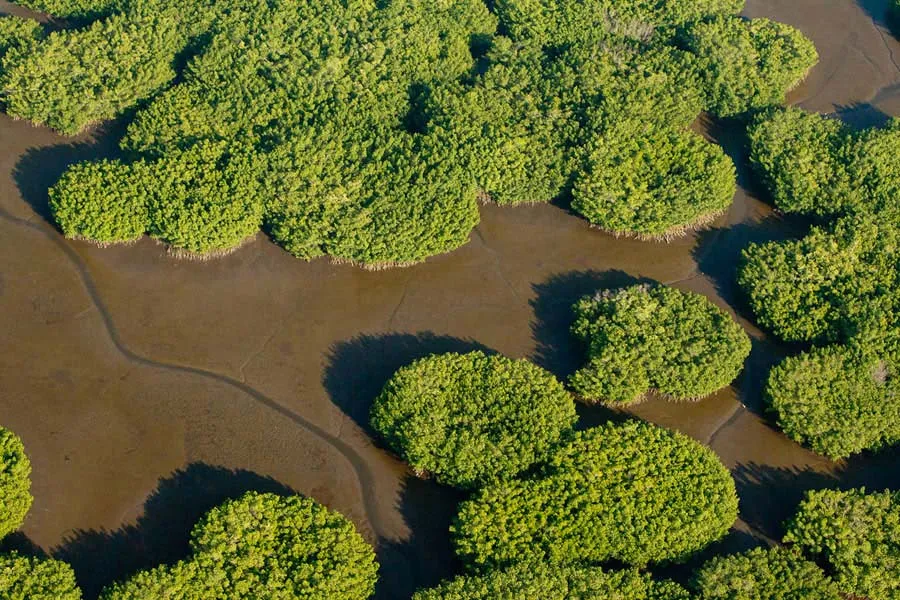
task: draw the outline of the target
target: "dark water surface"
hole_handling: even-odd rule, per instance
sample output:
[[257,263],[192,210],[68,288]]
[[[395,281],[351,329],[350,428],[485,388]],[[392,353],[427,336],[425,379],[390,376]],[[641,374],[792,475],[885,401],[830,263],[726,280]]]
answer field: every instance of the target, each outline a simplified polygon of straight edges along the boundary
[[[733,470],[742,499],[742,519],[720,549],[733,550],[776,540],[805,489],[827,486],[900,487],[897,451],[834,464],[799,447],[776,430],[762,411],[760,394],[768,369],[790,351],[766,339],[750,322],[733,284],[737,256],[748,242],[796,236],[804,227],[773,215],[744,169],[734,206],[714,229],[666,245],[618,240],[591,230],[584,221],[557,207],[482,208],[482,222],[465,248],[412,268],[374,273],[321,261],[304,264],[262,237],[230,257],[207,263],[178,262],[152,241],[107,250],[63,239],[47,221],[46,190],[70,162],[112,154],[119,131],[115,126],[71,140],[0,115],[0,423],[21,435],[32,459],[35,503],[21,533],[10,544],[71,560],[90,600],[103,585],[138,569],[184,557],[190,524],[209,507],[249,489],[305,493],[349,516],[378,548],[383,571],[378,598],[408,598],[414,588],[432,584],[456,570],[446,533],[459,494],[411,477],[402,464],[370,440],[366,425],[368,404],[396,367],[430,352],[487,348],[515,357],[529,357],[562,376],[577,368],[582,357],[567,334],[570,304],[582,294],[646,277],[703,293],[734,312],[754,338],[754,352],[735,387],[691,405],[650,400],[632,412],[710,444]],[[883,26],[885,2],[841,0],[750,0],[746,15],[770,17],[799,27],[816,42],[822,60],[791,100],[809,109],[837,113],[855,125],[874,125],[900,113],[900,45]],[[743,137],[735,127],[701,125],[741,163],[744,159]],[[602,409],[582,409],[586,426],[609,417]],[[18,11],[0,0],[0,13]]]

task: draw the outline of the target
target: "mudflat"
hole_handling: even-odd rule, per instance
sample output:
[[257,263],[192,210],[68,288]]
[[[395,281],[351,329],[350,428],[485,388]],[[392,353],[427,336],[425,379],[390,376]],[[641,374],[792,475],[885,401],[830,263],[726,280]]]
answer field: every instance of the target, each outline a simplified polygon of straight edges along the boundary
[[[732,550],[749,546],[755,538],[777,539],[805,489],[827,486],[900,487],[896,450],[834,464],[803,449],[776,430],[762,408],[761,391],[768,369],[791,350],[771,341],[752,324],[733,283],[740,250],[748,243],[802,234],[804,224],[778,217],[762,199],[745,164],[744,135],[739,128],[698,122],[698,128],[724,146],[739,166],[741,186],[732,209],[710,229],[670,243],[647,243],[604,236],[561,206],[481,207],[482,221],[465,248],[410,268],[373,272],[320,260],[305,264],[262,237],[228,257],[208,262],[181,261],[150,240],[107,250],[64,239],[48,219],[46,190],[71,162],[114,154],[121,127],[114,123],[72,140],[0,115],[0,390],[0,422],[23,438],[32,461],[35,504],[15,545],[36,547],[73,563],[89,599],[104,585],[135,570],[184,557],[191,523],[205,510],[248,489],[293,489],[346,514],[378,548],[381,571],[378,598],[402,598],[455,572],[446,529],[460,497],[455,491],[412,477],[403,464],[373,442],[366,422],[369,404],[394,369],[424,354],[482,348],[531,359],[562,377],[577,369],[583,357],[568,333],[571,304],[582,294],[647,278],[703,293],[735,313],[754,339],[753,352],[736,386],[697,403],[670,403],[654,398],[629,410],[638,416],[680,430],[710,445],[733,470],[741,497],[742,519],[724,545]],[[883,24],[885,1],[749,0],[746,15],[770,17],[798,27],[815,42],[822,60],[790,100],[812,111],[835,112],[852,124],[872,125],[900,112],[900,45]],[[603,408],[581,408],[583,424],[596,423],[610,416]],[[21,11],[1,1],[0,13]]]

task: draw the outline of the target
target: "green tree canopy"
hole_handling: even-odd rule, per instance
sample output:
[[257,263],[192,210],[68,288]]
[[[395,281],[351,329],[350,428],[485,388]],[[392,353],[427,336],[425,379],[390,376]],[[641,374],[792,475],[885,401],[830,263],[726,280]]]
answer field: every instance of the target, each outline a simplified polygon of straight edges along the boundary
[[750,338],[729,315],[701,295],[660,285],[637,285],[626,288],[602,292],[582,299],[574,307],[576,319],[572,327],[573,334],[586,344],[589,363],[571,377],[570,383],[579,395],[587,400],[615,403],[630,403],[640,400],[650,389],[678,399],[699,399],[731,383],[738,375],[750,350]]
[[834,582],[829,579],[820,567],[790,549],[775,547],[770,549],[757,548],[744,553],[714,558],[703,565],[694,577],[694,585],[703,600],[841,600],[842,596]]
[[30,485],[31,464],[25,452],[24,446],[20,438],[8,430],[0,427],[0,539],[20,528],[32,504],[33,499],[30,493]]
[[15,553],[0,556],[0,598],[7,600],[81,600],[82,594],[77,584],[74,572],[70,565],[62,561],[21,556]]
[[900,492],[887,491],[867,494],[864,489],[846,491],[822,490],[808,492],[795,517],[788,525],[785,541],[795,545],[810,555],[825,560],[833,571],[835,579],[842,591],[860,597],[894,600],[900,598]]
[[453,353],[429,356],[400,369],[387,383],[371,408],[371,423],[393,449],[405,459],[417,473],[433,475],[438,481],[463,488],[477,487],[489,482],[512,477],[545,459],[562,437],[570,432],[577,418],[572,397],[552,374],[525,360],[516,360],[497,355],[488,356],[480,351],[466,354]]
[[647,600],[690,600],[690,594],[682,587],[672,581],[655,581],[648,575],[635,570],[605,571],[595,567],[555,566],[542,563],[525,563],[503,570],[492,570],[483,575],[461,576],[445,582],[434,588],[417,591],[412,600]]
[[698,58],[708,97],[707,105],[712,113],[722,117],[728,117],[766,106],[783,103],[787,92],[799,84],[818,61],[818,55],[812,42],[796,29],[790,26],[765,19],[746,19],[730,16],[720,16],[690,24],[684,36],[684,43]]
[[102,600],[234,600],[264,597],[281,600],[366,600],[373,593],[378,571],[374,552],[346,518],[309,499],[298,496],[288,497],[250,492],[237,500],[229,501],[207,513],[193,529],[191,543],[194,556],[170,566],[162,566],[137,574],[125,582],[112,585],[101,593]]
[[737,517],[737,499],[731,475],[712,451],[684,435],[636,420],[618,424],[608,424],[584,431],[558,450],[540,473],[532,477],[489,485],[461,504],[459,513],[451,530],[458,555],[475,567],[500,567],[523,561],[539,561],[551,563],[598,563],[613,560],[635,565],[664,561],[680,561],[725,535]]

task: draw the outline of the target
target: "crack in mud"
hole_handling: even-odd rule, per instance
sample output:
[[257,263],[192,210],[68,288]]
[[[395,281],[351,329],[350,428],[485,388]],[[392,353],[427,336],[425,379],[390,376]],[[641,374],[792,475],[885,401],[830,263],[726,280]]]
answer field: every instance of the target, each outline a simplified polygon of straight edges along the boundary
[[223,374],[197,367],[161,361],[143,356],[131,350],[121,339],[112,317],[108,311],[86,265],[80,255],[61,238],[55,230],[51,230],[46,224],[34,222],[14,215],[0,207],[0,217],[17,226],[33,230],[45,236],[59,248],[75,268],[81,282],[94,306],[98,311],[109,339],[120,354],[133,363],[152,368],[202,377],[231,387],[242,392],[259,404],[281,415],[315,436],[335,450],[349,463],[355,474],[359,485],[365,516],[378,538],[387,538],[389,529],[380,518],[373,494],[375,487],[375,478],[364,460],[357,451],[343,440],[282,405],[246,383]]
[[725,419],[710,433],[705,442],[706,446],[711,447],[714,442],[721,432],[737,420],[738,417],[741,416],[745,409],[745,407],[741,402],[738,405],[729,416]]

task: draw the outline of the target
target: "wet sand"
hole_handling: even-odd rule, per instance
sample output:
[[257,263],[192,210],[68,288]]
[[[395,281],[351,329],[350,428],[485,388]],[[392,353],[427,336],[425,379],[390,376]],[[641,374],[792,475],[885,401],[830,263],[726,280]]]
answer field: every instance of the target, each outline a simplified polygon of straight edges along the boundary
[[[46,191],[68,162],[114,153],[117,127],[72,140],[0,115],[0,336],[4,349],[0,367],[0,423],[21,435],[32,459],[35,503],[22,531],[9,544],[62,557],[73,563],[90,600],[102,586],[137,569],[184,557],[189,526],[206,508],[248,489],[304,492],[349,516],[378,548],[382,570],[378,598],[408,598],[412,591],[455,572],[446,529],[460,494],[412,477],[401,463],[371,440],[366,427],[368,404],[395,368],[430,352],[485,348],[516,357],[529,357],[563,377],[578,367],[583,357],[567,333],[570,303],[585,293],[646,278],[701,292],[735,313],[754,338],[754,351],[736,386],[695,404],[646,401],[631,412],[709,443],[735,473],[742,500],[742,520],[720,549],[733,550],[778,539],[803,490],[828,485],[900,488],[897,451],[832,464],[783,437],[763,413],[760,395],[768,368],[792,350],[771,342],[752,324],[733,283],[738,252],[749,242],[799,235],[804,227],[771,214],[744,167],[735,204],[713,229],[665,245],[617,239],[597,232],[559,206],[482,207],[482,222],[465,248],[411,268],[372,273],[322,260],[304,264],[262,237],[229,257],[202,263],[176,261],[151,240],[109,250],[63,239],[47,221]],[[750,0],[746,15],[770,17],[797,26],[815,41],[822,60],[791,100],[809,109],[837,113],[856,125],[870,125],[900,112],[900,45],[883,27],[884,2],[840,0]],[[708,131],[742,164],[744,143],[739,131],[712,125]],[[609,417],[606,410],[581,409],[584,427]]]

